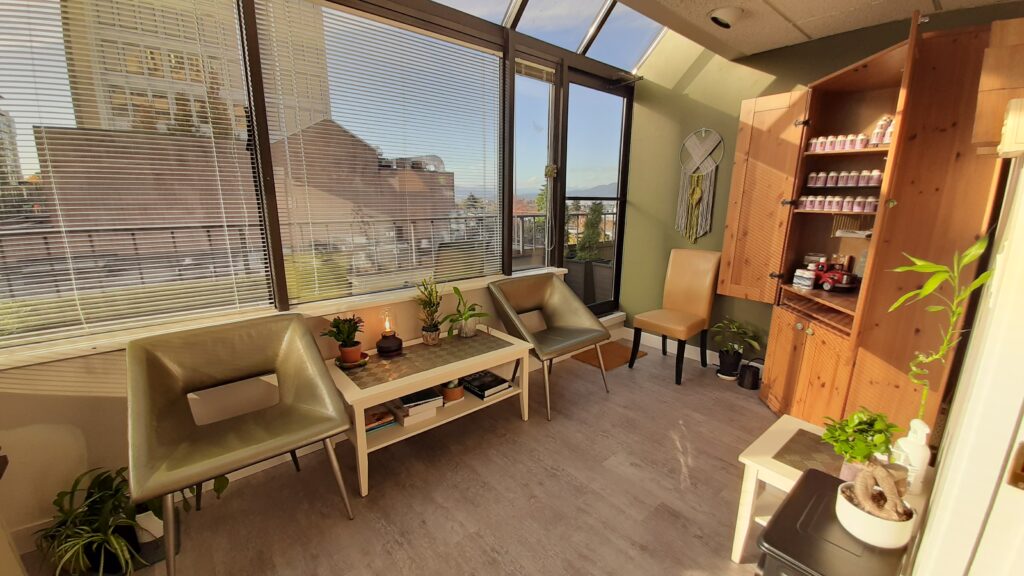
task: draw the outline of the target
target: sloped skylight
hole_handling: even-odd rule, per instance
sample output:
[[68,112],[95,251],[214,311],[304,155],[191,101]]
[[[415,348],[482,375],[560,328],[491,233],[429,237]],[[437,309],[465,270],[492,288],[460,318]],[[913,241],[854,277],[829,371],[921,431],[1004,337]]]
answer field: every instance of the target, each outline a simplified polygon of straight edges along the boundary
[[529,0],[522,17],[516,29],[523,33],[575,52],[596,18],[604,0]]
[[439,3],[494,23],[501,23],[509,6],[510,0],[433,0]]
[[661,32],[664,27],[620,2],[616,4],[604,25],[587,52],[586,56],[632,72]]

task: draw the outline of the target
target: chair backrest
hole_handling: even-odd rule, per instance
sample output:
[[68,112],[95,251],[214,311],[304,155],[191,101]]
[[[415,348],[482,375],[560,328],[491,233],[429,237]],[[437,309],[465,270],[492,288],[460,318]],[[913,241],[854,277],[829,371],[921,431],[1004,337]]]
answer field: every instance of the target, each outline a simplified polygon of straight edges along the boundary
[[495,302],[495,307],[501,320],[512,335],[527,339],[528,332],[518,315],[539,310],[547,327],[581,327],[604,330],[603,325],[564,281],[553,273],[531,274],[496,281],[489,284],[489,289]]
[[686,312],[710,319],[712,305],[715,293],[721,252],[690,249],[673,249],[670,256],[665,281],[662,308]]

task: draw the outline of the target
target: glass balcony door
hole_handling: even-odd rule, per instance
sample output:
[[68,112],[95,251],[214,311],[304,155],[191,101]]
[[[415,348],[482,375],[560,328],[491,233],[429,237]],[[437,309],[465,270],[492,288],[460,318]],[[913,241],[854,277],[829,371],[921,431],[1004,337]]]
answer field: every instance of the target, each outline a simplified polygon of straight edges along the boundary
[[516,271],[547,266],[551,260],[551,233],[549,225],[549,217],[552,198],[552,180],[546,170],[551,161],[553,86],[549,79],[554,73],[520,64],[515,79],[514,160],[512,238],[512,270]]
[[566,281],[591,309],[600,315],[617,309],[621,251],[622,215],[624,209],[625,191],[623,164],[626,154],[623,135],[628,122],[628,102],[623,96],[576,83],[570,83],[568,92],[563,247],[563,264],[568,270]]

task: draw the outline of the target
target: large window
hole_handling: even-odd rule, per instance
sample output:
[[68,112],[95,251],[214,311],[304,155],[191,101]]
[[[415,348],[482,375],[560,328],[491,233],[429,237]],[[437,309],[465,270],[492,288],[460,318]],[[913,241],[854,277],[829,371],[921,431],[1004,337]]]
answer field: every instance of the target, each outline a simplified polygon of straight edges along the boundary
[[[627,130],[633,76],[586,53],[624,67],[634,62],[656,28],[613,1],[588,0],[577,6],[548,0],[443,0],[444,4],[305,0],[0,0],[0,348],[39,343],[176,320],[288,309],[291,305],[404,288],[428,276],[444,282],[565,263],[570,280],[598,313],[615,305],[617,280],[609,286],[595,270],[617,272]],[[631,51],[613,59],[626,38]],[[450,6],[481,17],[459,17]]]
[[271,294],[260,205],[247,139],[246,98],[235,4],[221,0],[0,0],[0,235],[0,347],[79,335],[174,318],[269,306]]
[[501,57],[306,0],[257,0],[257,17],[270,130],[274,179],[280,214],[288,291],[291,302],[304,302],[411,286],[428,275],[442,281],[501,273],[500,175]]

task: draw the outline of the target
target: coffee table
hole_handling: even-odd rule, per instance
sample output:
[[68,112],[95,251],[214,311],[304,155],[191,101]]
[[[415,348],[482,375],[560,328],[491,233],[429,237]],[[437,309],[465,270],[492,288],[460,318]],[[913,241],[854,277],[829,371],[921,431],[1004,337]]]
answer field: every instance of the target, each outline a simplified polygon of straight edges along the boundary
[[[515,396],[520,396],[521,419],[528,420],[528,383],[530,343],[481,325],[476,336],[469,338],[458,337],[442,338],[438,346],[427,346],[416,340],[406,344],[402,355],[387,360],[372,353],[366,366],[346,372],[337,367],[333,359],[326,361],[328,370],[349,408],[353,424],[348,434],[355,449],[360,495],[366,497],[369,488],[368,463],[369,453]],[[435,417],[407,426],[398,424],[369,432],[365,430],[365,409],[480,371],[494,368],[514,362],[518,362],[511,388],[482,400],[467,392],[463,400],[437,409]]]

